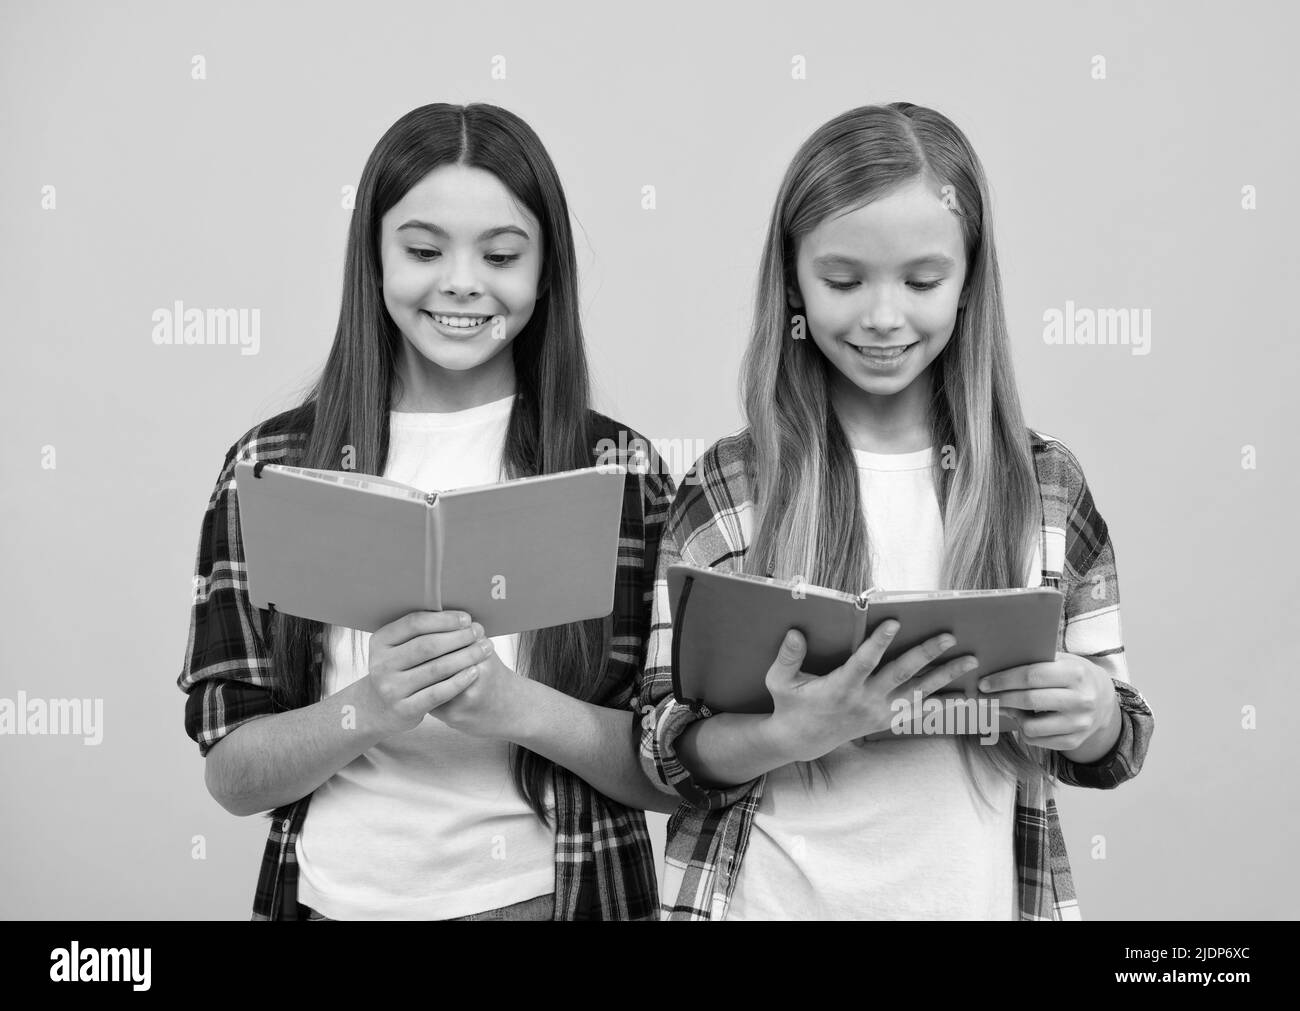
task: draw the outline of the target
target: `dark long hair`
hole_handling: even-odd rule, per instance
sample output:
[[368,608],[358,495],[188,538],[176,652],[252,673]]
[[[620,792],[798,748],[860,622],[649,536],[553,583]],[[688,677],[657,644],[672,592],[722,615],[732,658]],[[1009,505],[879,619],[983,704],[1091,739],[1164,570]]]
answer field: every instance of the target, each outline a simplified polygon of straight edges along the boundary
[[[384,304],[379,240],[381,218],[419,181],[440,165],[461,164],[490,171],[541,224],[543,261],[534,313],[511,345],[518,390],[508,424],[503,457],[508,477],[538,475],[593,465],[589,375],[579,317],[575,257],[567,204],[558,175],[538,136],[521,118],[486,103],[463,106],[438,103],[417,108],[396,121],[375,146],[362,172],[348,235],[342,301],[334,339],[324,370],[297,410],[307,436],[301,466],[338,470],[348,458],[357,472],[382,476],[388,455],[388,425],[402,337]],[[576,698],[588,700],[602,681],[609,643],[605,620],[595,619],[520,634],[518,672]],[[319,670],[313,666],[312,639],[326,628],[322,623],[276,613],[271,627],[276,697],[287,708],[297,708],[320,699]],[[532,810],[545,822],[544,791],[554,768],[549,759],[511,745],[513,781]]]

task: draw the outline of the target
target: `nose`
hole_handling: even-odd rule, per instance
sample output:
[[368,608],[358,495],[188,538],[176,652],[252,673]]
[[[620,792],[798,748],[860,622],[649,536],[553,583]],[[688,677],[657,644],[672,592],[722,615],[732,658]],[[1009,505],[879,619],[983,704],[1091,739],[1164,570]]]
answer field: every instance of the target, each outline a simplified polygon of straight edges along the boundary
[[482,294],[482,285],[474,269],[474,258],[470,256],[444,257],[445,271],[440,280],[440,289],[443,294],[458,299],[467,299],[476,297]]
[[875,290],[860,319],[860,324],[863,329],[884,336],[889,336],[901,328],[904,323],[903,314],[891,292],[887,288]]

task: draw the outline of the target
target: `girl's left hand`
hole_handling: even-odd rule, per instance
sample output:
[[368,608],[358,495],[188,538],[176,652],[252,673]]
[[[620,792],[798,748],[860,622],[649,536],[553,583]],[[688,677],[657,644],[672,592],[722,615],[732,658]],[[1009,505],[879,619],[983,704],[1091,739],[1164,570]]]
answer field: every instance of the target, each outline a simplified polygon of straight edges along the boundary
[[1027,743],[1038,747],[1066,752],[1078,750],[1089,742],[1111,737],[1120,715],[1118,700],[1110,674],[1082,656],[1058,652],[1054,661],[1013,667],[986,676],[979,681],[981,694],[996,700],[1000,710],[1011,710]]
[[525,717],[525,680],[501,660],[488,638],[484,637],[478,641],[492,649],[473,665],[479,672],[472,684],[451,701],[457,704],[444,703],[430,712],[431,716],[470,736],[509,739],[516,737]]

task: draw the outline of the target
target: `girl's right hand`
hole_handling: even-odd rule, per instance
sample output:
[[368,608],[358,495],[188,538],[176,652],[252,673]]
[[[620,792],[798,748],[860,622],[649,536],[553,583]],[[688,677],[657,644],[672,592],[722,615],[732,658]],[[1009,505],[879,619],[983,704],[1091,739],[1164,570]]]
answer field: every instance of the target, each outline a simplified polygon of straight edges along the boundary
[[811,761],[821,757],[842,744],[889,728],[894,717],[893,702],[898,698],[910,699],[916,690],[925,698],[977,664],[973,656],[963,655],[942,664],[913,683],[913,676],[954,644],[954,638],[946,633],[929,639],[876,670],[898,627],[897,621],[883,621],[842,666],[825,675],[808,675],[799,669],[807,651],[804,637],[791,628],[766,676],[765,683],[775,702],[769,729],[779,748],[794,761]]
[[429,712],[460,694],[473,683],[476,675],[467,669],[483,658],[477,643],[483,636],[482,625],[469,622],[469,615],[458,611],[414,611],[376,630],[369,642],[369,671],[358,689],[370,724],[379,728],[386,735],[414,729]]

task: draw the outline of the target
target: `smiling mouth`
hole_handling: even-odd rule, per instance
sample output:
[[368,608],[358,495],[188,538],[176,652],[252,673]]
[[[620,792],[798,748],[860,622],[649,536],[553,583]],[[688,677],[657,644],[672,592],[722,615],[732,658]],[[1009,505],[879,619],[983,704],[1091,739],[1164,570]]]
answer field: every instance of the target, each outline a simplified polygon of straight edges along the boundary
[[481,326],[494,317],[485,315],[469,315],[465,314],[451,315],[437,314],[425,312],[431,319],[441,325],[453,329],[472,330]]
[[898,360],[919,342],[913,342],[909,344],[891,346],[886,348],[850,345],[860,356],[873,360],[884,361]]

